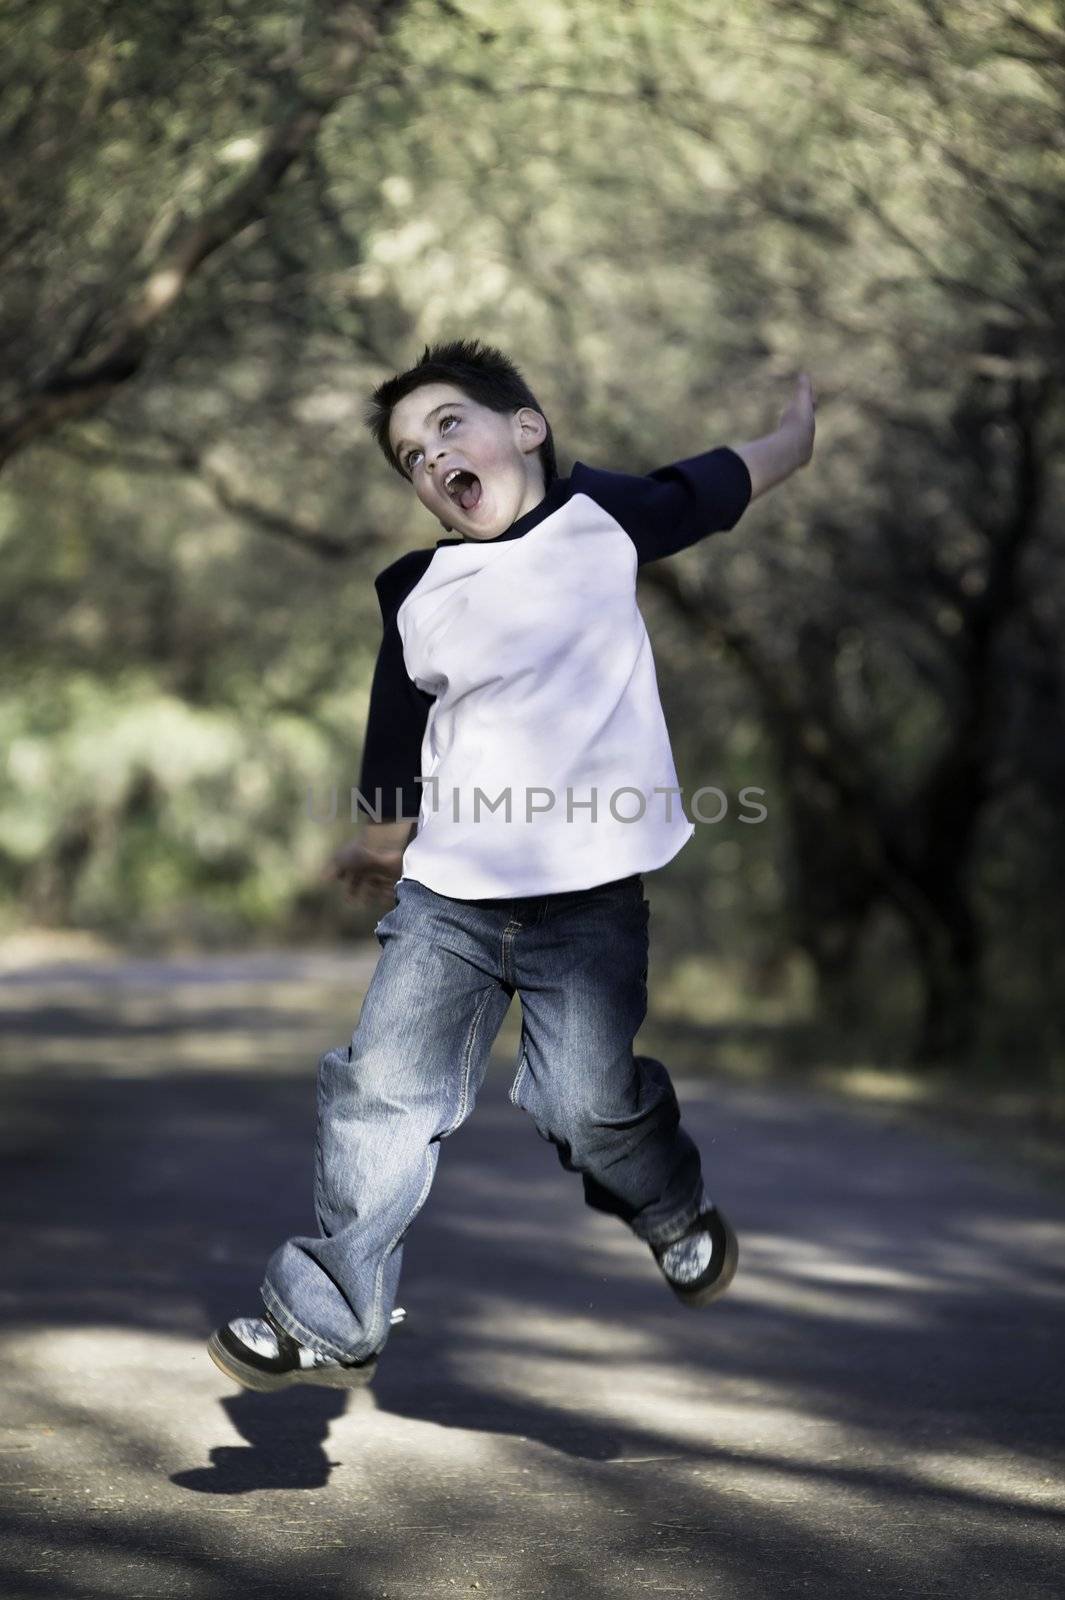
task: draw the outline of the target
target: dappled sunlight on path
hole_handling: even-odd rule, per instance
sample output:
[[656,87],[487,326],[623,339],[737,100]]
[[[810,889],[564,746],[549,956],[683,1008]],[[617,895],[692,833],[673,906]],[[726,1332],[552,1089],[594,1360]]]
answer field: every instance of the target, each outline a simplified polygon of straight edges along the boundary
[[[436,1183],[407,1240],[400,1296],[408,1322],[393,1331],[372,1388],[352,1394],[306,1387],[267,1397],[234,1389],[208,1360],[203,1341],[219,1319],[256,1312],[262,1263],[280,1238],[309,1226],[316,1056],[354,1026],[361,989],[307,972],[293,988],[276,973],[169,990],[154,1016],[149,986],[132,1030],[127,1005],[42,986],[5,996],[24,1023],[17,1060],[9,1054],[3,1297],[5,1593],[62,1597],[227,1596],[245,1592],[413,1600],[471,1589],[509,1595],[876,1596],[949,1592],[976,1579],[982,1596],[1051,1600],[1065,1493],[1060,1349],[1065,1346],[1065,1206],[1021,1180],[1010,1183],[924,1137],[797,1092],[679,1079],[684,1116],[703,1152],[708,1183],[740,1235],[740,1268],[726,1297],[699,1313],[677,1305],[644,1246],[613,1220],[584,1209],[577,1181],[506,1098],[514,1057],[502,1038],[478,1109],[443,1148]],[[77,1048],[87,1014],[94,1018],[91,1056]],[[148,1038],[152,1064],[134,1068]]]

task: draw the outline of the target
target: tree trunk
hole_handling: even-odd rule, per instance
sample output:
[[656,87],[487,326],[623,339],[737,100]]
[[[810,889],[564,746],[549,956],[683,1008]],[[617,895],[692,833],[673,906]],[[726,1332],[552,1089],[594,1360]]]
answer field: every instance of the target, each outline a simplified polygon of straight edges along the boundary
[[961,1063],[971,1052],[977,1036],[982,1000],[982,942],[976,919],[963,897],[950,897],[931,907],[934,914],[923,922],[910,923],[924,991],[920,1025],[912,1053],[914,1064],[932,1066]]

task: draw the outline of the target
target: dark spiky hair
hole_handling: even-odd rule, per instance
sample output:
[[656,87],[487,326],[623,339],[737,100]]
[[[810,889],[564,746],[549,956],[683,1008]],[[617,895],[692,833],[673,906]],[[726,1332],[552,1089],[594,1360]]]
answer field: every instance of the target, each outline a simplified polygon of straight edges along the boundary
[[[390,465],[407,481],[411,480],[391,447],[388,430],[395,405],[419,386],[435,382],[450,383],[474,401],[498,413],[512,413],[529,406],[548,419],[515,364],[502,351],[475,340],[458,340],[426,347],[416,366],[385,381],[374,391],[365,421]],[[538,451],[543,469],[545,490],[558,476],[553,436],[548,422],[547,434]]]

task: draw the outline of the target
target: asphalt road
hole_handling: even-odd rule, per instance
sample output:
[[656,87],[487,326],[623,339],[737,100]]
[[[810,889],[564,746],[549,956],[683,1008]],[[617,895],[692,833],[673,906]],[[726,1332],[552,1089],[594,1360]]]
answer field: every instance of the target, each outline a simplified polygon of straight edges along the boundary
[[256,1312],[262,1264],[282,1237],[311,1230],[314,1065],[321,1050],[349,1035],[372,958],[303,964],[153,963],[0,978],[6,1038],[3,1231],[0,1593],[10,1600],[265,1596],[417,1600],[428,1595],[779,1598],[978,1596],[985,1600],[1061,1600],[1065,1558],[1065,1195],[935,1137],[802,1091],[677,1078],[687,1124],[701,1146],[709,1189],[736,1225],[742,1256],[733,1286],[719,1302],[694,1313],[671,1296],[646,1249],[618,1223],[584,1209],[579,1184],[507,1099],[515,1053],[502,1042],[473,1118],[443,1146],[436,1182],[408,1238],[400,1299],[409,1321],[393,1333],[372,1389],[354,1394],[302,1388],[267,1397],[235,1389],[209,1361],[203,1342],[219,1320]]

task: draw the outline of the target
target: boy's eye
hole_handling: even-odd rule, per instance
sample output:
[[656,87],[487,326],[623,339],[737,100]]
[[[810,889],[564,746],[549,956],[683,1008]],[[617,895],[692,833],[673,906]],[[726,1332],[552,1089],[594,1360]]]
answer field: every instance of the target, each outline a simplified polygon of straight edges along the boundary
[[[408,472],[411,471],[414,458],[421,453],[416,449],[407,453],[404,464]],[[455,421],[462,420],[455,414],[450,414],[444,413],[439,420],[439,425],[442,429],[445,423],[449,421]]]

